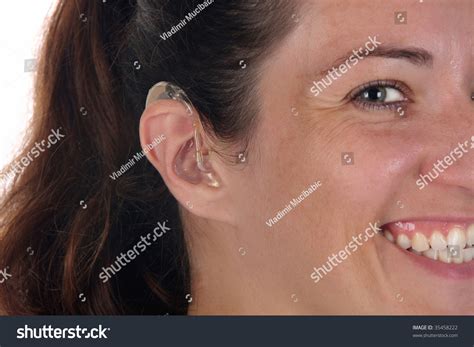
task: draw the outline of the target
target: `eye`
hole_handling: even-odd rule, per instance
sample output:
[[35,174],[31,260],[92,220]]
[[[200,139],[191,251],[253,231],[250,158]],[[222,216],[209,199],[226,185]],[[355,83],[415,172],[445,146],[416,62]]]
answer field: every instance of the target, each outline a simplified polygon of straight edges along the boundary
[[357,106],[364,109],[373,110],[395,109],[405,104],[409,100],[406,95],[409,91],[407,87],[397,81],[390,81],[380,80],[376,81],[370,82],[359,87],[352,91],[349,96],[351,101]]
[[376,86],[374,87],[370,87],[365,90],[361,93],[360,98],[366,101],[381,103],[388,102],[392,102],[401,101],[404,99],[402,93],[396,89],[389,87]]

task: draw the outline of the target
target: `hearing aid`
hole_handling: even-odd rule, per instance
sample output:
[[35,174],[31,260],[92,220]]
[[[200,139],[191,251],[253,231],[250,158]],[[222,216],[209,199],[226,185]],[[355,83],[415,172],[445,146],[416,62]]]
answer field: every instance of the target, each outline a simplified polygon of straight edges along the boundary
[[[194,116],[193,111],[194,107],[185,92],[179,87],[169,82],[162,81],[157,83],[150,88],[146,100],[146,107],[151,103],[158,100],[174,100],[179,102],[184,105],[189,116],[192,117],[194,130],[193,141],[189,141],[182,146],[176,158],[175,171],[178,176],[185,178],[192,183],[197,184],[203,179],[210,186],[219,188],[220,184],[213,171],[209,162],[209,150],[206,150],[203,141],[202,134],[204,131],[198,115]],[[194,163],[190,162],[188,152],[194,148],[195,164],[201,174],[195,173],[192,169]]]

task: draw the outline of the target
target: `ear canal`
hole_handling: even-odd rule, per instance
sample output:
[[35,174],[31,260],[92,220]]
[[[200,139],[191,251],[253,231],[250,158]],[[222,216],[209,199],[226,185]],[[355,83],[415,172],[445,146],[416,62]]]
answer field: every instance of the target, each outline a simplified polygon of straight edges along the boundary
[[202,152],[202,147],[197,148],[196,143],[200,142],[199,137],[201,135],[195,133],[195,137],[187,141],[180,149],[176,157],[174,168],[177,175],[188,182],[194,184],[198,184],[202,182],[213,187],[219,187],[220,185],[213,172],[208,160],[209,154],[206,152]]
[[194,139],[190,139],[181,147],[176,157],[175,162],[175,173],[180,177],[193,184],[197,184],[201,182],[201,172],[197,169],[197,165],[195,155],[195,150]]

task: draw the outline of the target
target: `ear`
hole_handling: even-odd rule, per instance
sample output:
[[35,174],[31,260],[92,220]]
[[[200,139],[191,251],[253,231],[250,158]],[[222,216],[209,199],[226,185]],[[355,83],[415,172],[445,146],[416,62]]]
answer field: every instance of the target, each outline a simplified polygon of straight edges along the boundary
[[[204,218],[225,222],[229,222],[231,208],[229,204],[231,199],[226,188],[226,174],[225,165],[215,153],[210,151],[206,158],[206,167],[204,172],[202,165],[198,165],[196,154],[196,130],[199,144],[203,153],[208,151],[209,140],[205,135],[199,121],[197,111],[193,108],[191,116],[185,105],[178,101],[161,99],[148,105],[141,117],[139,130],[141,145],[146,154],[147,158],[158,171],[170,191],[182,207],[194,214]],[[219,183],[217,187],[209,183],[210,174]],[[152,145],[158,143],[155,139],[160,138],[164,139],[157,145]]]

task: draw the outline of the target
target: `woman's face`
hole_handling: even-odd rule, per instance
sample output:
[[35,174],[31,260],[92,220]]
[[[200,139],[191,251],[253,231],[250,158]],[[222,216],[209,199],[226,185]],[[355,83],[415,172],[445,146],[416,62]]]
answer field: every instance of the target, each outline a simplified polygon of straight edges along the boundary
[[[474,262],[468,262],[470,251],[461,249],[468,226],[474,224],[474,138],[472,94],[474,87],[471,2],[467,0],[439,1],[305,1],[297,14],[288,13],[297,27],[278,47],[263,67],[259,88],[260,122],[243,169],[228,168],[229,196],[235,214],[227,235],[220,235],[218,228],[193,249],[192,254],[213,259],[214,269],[196,277],[195,288],[206,285],[199,278],[212,280],[211,273],[222,279],[219,294],[233,300],[225,289],[229,282],[252,299],[247,308],[241,301],[241,312],[259,313],[368,314],[473,314]],[[388,229],[404,248],[409,241],[415,249],[425,250],[434,231],[433,245],[443,246],[443,237],[458,248],[437,252],[438,260],[429,259],[435,251],[419,254],[403,249],[382,235]],[[465,257],[465,262],[457,264],[456,250]],[[206,261],[195,260],[197,274]],[[430,173],[435,179],[419,177]]]

